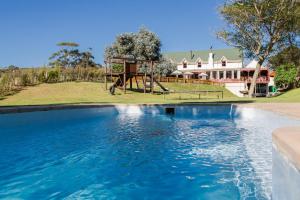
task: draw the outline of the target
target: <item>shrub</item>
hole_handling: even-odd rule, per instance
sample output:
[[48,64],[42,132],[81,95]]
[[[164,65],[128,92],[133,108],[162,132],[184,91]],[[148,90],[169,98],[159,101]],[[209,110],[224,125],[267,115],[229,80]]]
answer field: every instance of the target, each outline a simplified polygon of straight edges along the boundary
[[59,72],[55,70],[56,71],[49,71],[47,79],[48,84],[49,83],[53,83],[58,82],[59,78]]
[[29,75],[26,73],[22,73],[21,78],[21,84],[22,86],[26,86],[31,85],[31,83]]
[[295,65],[293,64],[285,64],[287,65],[282,65],[277,68],[276,71],[276,75],[274,80],[277,87],[287,89],[294,87],[296,85],[297,77],[297,69]]
[[124,68],[123,64],[113,64],[112,66],[112,70],[114,73],[118,73],[123,72]]
[[9,89],[9,78],[7,74],[3,74],[1,78],[0,79],[0,96],[4,96],[5,94]]
[[40,83],[55,83],[61,81],[63,82],[68,81],[104,81],[104,69],[95,67],[77,68],[51,68],[43,67],[41,68],[21,69],[15,68],[17,69],[5,69],[0,71],[0,96],[3,96],[9,94],[16,89],[20,89],[23,86],[34,85]]
[[46,71],[42,70],[38,73],[38,81],[41,83],[45,83],[47,79],[46,75]]

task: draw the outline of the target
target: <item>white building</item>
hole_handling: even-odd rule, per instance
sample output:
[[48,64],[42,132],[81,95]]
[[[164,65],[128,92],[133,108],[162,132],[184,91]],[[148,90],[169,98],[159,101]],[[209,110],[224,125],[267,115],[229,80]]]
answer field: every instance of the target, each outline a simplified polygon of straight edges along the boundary
[[[177,52],[167,53],[163,55],[172,62],[177,64],[177,70],[183,72],[183,77],[185,78],[206,79],[217,82],[222,82],[225,84],[226,88],[238,96],[243,96],[244,92],[249,89],[250,84],[257,62],[254,60],[245,67],[243,65],[243,61],[242,52],[234,47],[230,49],[222,49],[210,51],[211,50],[201,51]],[[259,77],[257,81],[257,89],[255,93],[264,95],[268,92],[267,88],[269,80],[269,76],[268,69],[262,67]]]

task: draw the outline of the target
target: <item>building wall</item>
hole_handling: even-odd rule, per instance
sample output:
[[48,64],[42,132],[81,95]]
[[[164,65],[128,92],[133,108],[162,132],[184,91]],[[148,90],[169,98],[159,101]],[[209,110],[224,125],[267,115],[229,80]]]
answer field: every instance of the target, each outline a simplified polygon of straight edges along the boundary
[[221,69],[219,70],[231,69],[242,68],[242,62],[229,62],[225,65],[227,66],[222,66],[222,63],[221,63],[217,62],[219,63],[214,63],[213,67],[211,66],[207,63],[202,63],[202,65],[200,68],[195,62],[194,64],[188,63],[186,68],[183,68],[183,63],[181,63],[177,64],[177,69],[180,70],[184,71],[185,70],[193,70],[197,71],[198,70],[200,71],[204,69],[210,69],[214,70]]

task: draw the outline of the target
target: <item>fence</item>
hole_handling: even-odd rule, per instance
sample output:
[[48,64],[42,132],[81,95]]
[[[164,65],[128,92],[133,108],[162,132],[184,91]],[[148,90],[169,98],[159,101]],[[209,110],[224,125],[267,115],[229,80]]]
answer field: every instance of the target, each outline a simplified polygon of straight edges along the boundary
[[[183,99],[182,96],[183,94],[187,94],[184,96],[187,98],[192,98],[189,96],[193,95],[197,97],[199,98],[197,99],[201,99],[201,97],[205,96],[206,98],[211,97],[212,94],[215,98],[219,99],[223,99],[224,95],[224,91],[222,90],[197,90],[195,91],[170,91],[172,92],[167,91],[163,92],[164,98],[165,99],[166,99],[166,95],[174,94],[178,94],[178,98],[179,100]],[[216,95],[213,95],[214,94]]]
[[168,77],[160,77],[159,80],[161,82],[170,82],[187,83],[204,84],[211,85],[224,86],[224,83],[222,83],[214,81],[209,80],[197,79],[190,78],[188,79],[184,78]]

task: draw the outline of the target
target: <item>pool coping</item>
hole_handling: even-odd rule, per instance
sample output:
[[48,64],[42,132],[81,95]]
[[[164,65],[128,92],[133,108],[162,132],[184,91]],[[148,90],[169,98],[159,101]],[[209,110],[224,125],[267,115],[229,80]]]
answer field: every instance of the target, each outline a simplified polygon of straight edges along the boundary
[[290,162],[300,171],[300,128],[299,126],[296,126],[292,127],[284,127],[276,129],[273,133],[272,136],[273,145],[275,145],[276,149],[282,154],[287,157]]
[[96,108],[108,107],[123,106],[141,106],[145,107],[150,106],[205,106],[211,105],[213,106],[230,105],[234,105],[237,103],[227,102],[216,103],[208,102],[202,102],[200,103],[177,103],[171,104],[173,103],[167,104],[153,103],[129,104],[120,103],[108,104],[63,104],[43,105],[35,105],[15,106],[0,106],[0,114],[19,113],[27,112],[46,111],[54,110],[75,109]]

